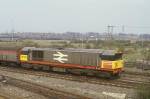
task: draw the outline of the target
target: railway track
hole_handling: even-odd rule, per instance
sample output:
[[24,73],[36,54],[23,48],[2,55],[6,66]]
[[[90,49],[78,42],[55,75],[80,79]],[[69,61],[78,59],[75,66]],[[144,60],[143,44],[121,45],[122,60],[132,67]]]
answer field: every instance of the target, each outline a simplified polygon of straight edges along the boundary
[[134,75],[135,76],[140,76],[149,77],[150,75],[150,73],[144,73],[132,72],[126,71],[122,74]]
[[25,90],[33,92],[43,96],[49,99],[90,99],[88,98],[87,97],[74,94],[58,90],[50,88],[49,88],[46,86],[41,85],[26,81],[14,78],[7,76],[0,75],[4,78],[2,79],[5,80],[5,84],[6,84],[17,87],[22,89],[26,89]]
[[[148,76],[139,75],[133,74],[123,74],[122,73],[121,78],[124,78],[121,80],[130,80],[132,82],[133,81],[138,81],[136,82],[141,83],[145,82],[150,83],[150,77]],[[136,77],[136,80],[135,79]],[[144,80],[144,81],[143,82],[143,80]]]
[[65,75],[67,74],[61,74],[50,72],[37,71],[30,69],[27,70],[22,68],[6,67],[0,67],[0,70],[10,72],[25,74],[39,76],[45,77],[49,77],[54,78],[67,80],[81,82],[85,82],[93,84],[105,85],[109,86],[122,87],[122,88],[135,89],[144,84],[145,85],[149,85],[150,83],[150,82],[140,81],[128,79],[124,79],[122,78],[114,80],[104,79],[100,79],[95,77],[85,76],[80,76],[69,74]]

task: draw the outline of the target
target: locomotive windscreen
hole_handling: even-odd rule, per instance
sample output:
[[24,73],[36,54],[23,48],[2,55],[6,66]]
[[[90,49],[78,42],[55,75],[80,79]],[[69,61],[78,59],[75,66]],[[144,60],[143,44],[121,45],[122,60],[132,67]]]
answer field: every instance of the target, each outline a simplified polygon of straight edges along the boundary
[[104,60],[108,60],[113,61],[117,60],[122,59],[122,53],[118,53],[114,55],[100,55],[101,59]]

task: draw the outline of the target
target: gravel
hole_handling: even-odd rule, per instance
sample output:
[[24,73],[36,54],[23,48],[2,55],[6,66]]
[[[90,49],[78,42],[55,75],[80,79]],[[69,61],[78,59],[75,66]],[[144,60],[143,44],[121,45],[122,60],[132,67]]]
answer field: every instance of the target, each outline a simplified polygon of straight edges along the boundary
[[6,96],[6,98],[11,99],[48,99],[43,96],[39,95],[35,93],[33,93],[29,91],[27,91],[23,89],[21,89],[17,87],[5,84],[1,83],[0,84],[0,93],[4,96]]
[[[69,92],[80,95],[86,96],[93,99],[125,99],[123,98],[114,98],[111,96],[109,95],[115,93],[119,93],[121,97],[121,95],[126,95],[127,98],[131,97],[130,98],[134,97],[135,93],[135,90],[131,89],[122,88],[118,87],[108,86],[93,84],[91,84],[84,82],[85,83],[81,82],[71,81],[60,79],[53,78],[47,77],[37,76],[24,74],[16,73],[9,72],[3,71],[0,70],[0,75],[4,75],[5,74],[6,76],[15,77],[15,78],[28,81],[43,85],[44,85],[51,88],[56,89],[63,91]],[[103,93],[108,93],[108,95],[107,95]]]

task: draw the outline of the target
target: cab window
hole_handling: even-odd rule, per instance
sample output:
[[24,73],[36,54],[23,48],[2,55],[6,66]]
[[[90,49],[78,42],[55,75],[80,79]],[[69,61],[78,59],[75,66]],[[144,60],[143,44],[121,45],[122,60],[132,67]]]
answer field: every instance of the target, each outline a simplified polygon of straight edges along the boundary
[[113,55],[100,55],[100,58],[103,60],[115,61],[116,60],[122,59],[122,54],[117,54]]

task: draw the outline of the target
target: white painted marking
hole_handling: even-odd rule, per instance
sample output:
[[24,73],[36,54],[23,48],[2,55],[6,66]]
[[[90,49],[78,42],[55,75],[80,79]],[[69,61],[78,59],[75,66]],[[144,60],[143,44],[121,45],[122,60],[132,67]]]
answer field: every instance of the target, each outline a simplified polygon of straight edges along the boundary
[[102,92],[102,94],[113,97],[113,98],[120,99],[125,99],[126,98],[126,94],[116,93],[106,92]]
[[[63,61],[67,61],[69,60],[65,57],[68,57],[68,55],[66,55],[60,52],[57,52],[57,54],[53,54],[53,55],[55,58],[53,58],[53,59],[58,61],[62,63],[66,63]],[[56,58],[56,57],[57,57],[58,58]]]

